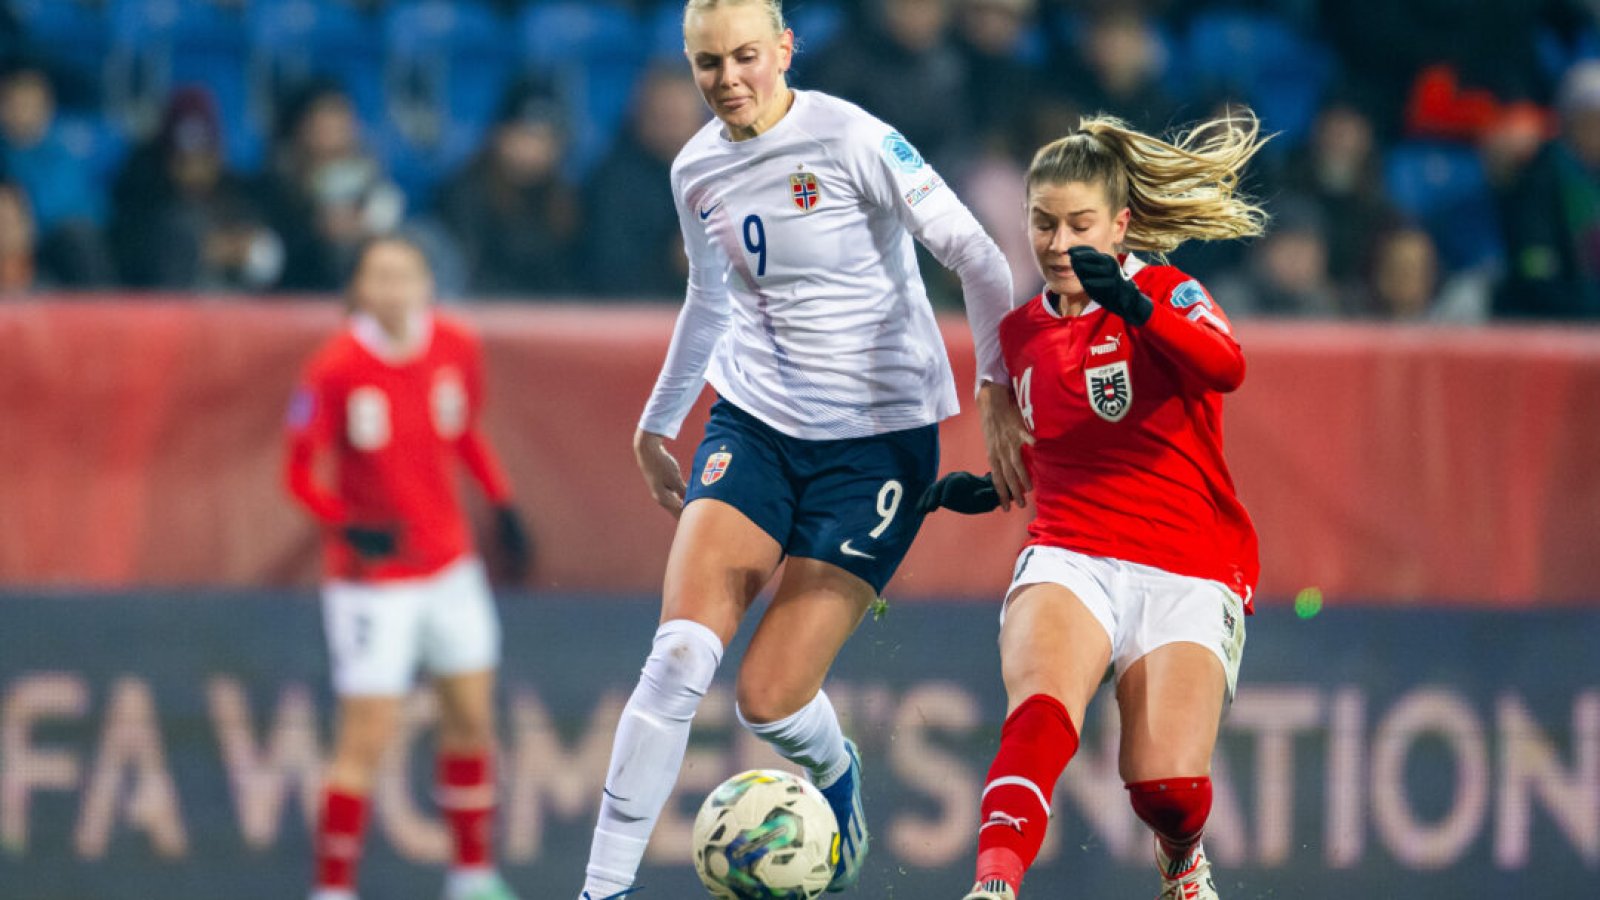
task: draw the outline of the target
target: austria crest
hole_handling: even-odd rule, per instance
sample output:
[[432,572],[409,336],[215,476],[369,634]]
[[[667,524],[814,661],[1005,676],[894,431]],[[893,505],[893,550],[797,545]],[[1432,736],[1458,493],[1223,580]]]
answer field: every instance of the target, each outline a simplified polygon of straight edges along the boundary
[[1085,369],[1085,379],[1090,403],[1097,415],[1108,422],[1118,422],[1125,416],[1131,404],[1131,385],[1128,363],[1124,360]]
[[732,453],[724,451],[714,452],[709,456],[701,475],[701,485],[709,486],[720,480],[724,475],[732,459]]
[[816,206],[820,199],[819,185],[813,173],[802,171],[790,176],[791,186],[791,194],[794,204],[803,212],[809,212]]

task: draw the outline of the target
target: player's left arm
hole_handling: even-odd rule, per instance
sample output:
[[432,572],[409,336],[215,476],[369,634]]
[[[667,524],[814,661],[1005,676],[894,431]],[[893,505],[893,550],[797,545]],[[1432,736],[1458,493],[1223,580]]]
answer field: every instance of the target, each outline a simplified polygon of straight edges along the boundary
[[1024,507],[1031,486],[1022,457],[1022,446],[1034,442],[1016,408],[1000,343],[999,325],[1011,308],[1012,282],[1009,265],[993,239],[931,165],[902,136],[875,122],[863,127],[854,144],[856,176],[863,193],[879,207],[893,211],[909,233],[961,279],[965,309],[974,343],[978,377],[976,392],[986,447],[1001,505],[1008,510],[1013,501]]
[[937,171],[900,134],[863,127],[862,137],[857,140],[857,177],[862,191],[877,205],[893,212],[912,235],[961,280],[964,303],[975,346],[980,388],[986,381],[1008,387],[1009,377],[999,343],[999,324],[1011,307],[1012,283],[1010,267],[996,243]]
[[1116,258],[1087,247],[1074,247],[1068,252],[1073,268],[1089,297],[1142,332],[1157,349],[1204,389],[1224,393],[1235,391],[1242,383],[1246,371],[1243,351],[1231,334],[1231,327],[1199,282],[1190,279],[1177,286],[1158,302],[1144,294],[1126,275]]
[[481,412],[485,390],[481,351],[474,341],[470,346],[469,359],[465,373],[468,408],[468,422],[456,446],[463,463],[494,507],[496,538],[503,552],[508,575],[512,581],[521,581],[530,569],[533,557],[532,541],[515,504],[510,484],[499,459],[483,432],[481,425]]

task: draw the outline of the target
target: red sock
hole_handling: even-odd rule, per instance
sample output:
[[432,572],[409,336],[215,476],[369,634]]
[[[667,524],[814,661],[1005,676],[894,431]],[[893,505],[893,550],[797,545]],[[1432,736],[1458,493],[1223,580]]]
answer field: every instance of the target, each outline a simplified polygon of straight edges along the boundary
[[367,802],[364,797],[329,787],[325,789],[323,807],[315,842],[316,887],[354,890],[367,811]]
[[1197,776],[1130,783],[1126,785],[1134,811],[1156,834],[1167,859],[1177,862],[1184,860],[1201,838],[1212,804],[1212,785],[1209,777]]
[[437,768],[438,800],[446,815],[455,845],[454,865],[458,868],[481,868],[491,866],[492,848],[492,829],[495,806],[495,793],[490,754],[484,751],[470,754],[440,754]]
[[1078,734],[1064,706],[1053,697],[1038,693],[1027,698],[1007,719],[1002,729],[1000,748],[990,769],[981,804],[982,822],[978,842],[977,881],[1003,880],[1016,890],[1038,854],[1048,826],[1051,796],[1060,775],[1078,748]]

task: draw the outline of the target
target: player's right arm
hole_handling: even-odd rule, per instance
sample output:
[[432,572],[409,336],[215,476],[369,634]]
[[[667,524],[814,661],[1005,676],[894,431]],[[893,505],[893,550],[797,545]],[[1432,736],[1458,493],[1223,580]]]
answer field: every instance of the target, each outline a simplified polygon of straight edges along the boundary
[[663,367],[641,417],[634,441],[636,459],[654,500],[676,516],[681,510],[687,485],[680,466],[664,445],[665,440],[676,437],[684,419],[700,395],[710,358],[731,320],[731,302],[724,282],[727,268],[706,236],[705,226],[693,210],[698,203],[709,208],[720,201],[712,197],[687,198],[679,174],[674,171],[674,197],[689,266],[686,294]]
[[322,524],[328,527],[339,527],[345,523],[348,514],[340,498],[317,481],[315,469],[318,457],[332,446],[337,429],[336,408],[330,401],[331,392],[325,379],[313,368],[303,377],[290,402],[287,419],[287,448],[284,474],[286,487],[291,495]]

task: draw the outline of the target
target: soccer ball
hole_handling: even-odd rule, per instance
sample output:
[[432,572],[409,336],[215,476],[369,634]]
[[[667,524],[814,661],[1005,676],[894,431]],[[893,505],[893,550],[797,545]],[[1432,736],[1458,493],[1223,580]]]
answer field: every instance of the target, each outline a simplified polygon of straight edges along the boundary
[[694,865],[701,880],[716,900],[811,900],[823,894],[832,879],[840,851],[837,821],[823,796],[812,784],[792,774],[776,770],[750,770],[728,779],[709,795],[699,810],[694,827]]

